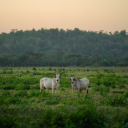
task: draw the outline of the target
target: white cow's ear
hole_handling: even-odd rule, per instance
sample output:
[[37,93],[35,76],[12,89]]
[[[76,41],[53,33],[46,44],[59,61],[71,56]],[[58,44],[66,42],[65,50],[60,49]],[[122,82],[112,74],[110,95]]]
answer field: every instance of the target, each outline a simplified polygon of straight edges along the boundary
[[74,81],[78,81],[77,80],[74,76]]
[[56,74],[54,72],[55,77],[53,78],[56,78]]
[[71,78],[70,77],[69,82],[71,82]]

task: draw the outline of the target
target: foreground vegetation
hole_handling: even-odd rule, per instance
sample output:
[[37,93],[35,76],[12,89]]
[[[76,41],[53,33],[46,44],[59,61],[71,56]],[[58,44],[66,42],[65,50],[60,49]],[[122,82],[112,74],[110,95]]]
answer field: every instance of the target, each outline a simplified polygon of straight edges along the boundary
[[[77,68],[47,67],[1,67],[0,70],[0,127],[19,127],[31,128],[38,127],[36,128],[44,127],[48,127],[57,128],[61,127],[70,128],[80,128],[87,127],[106,128],[111,127],[128,128],[128,71],[126,67],[122,68],[112,68],[114,67],[106,68],[81,68],[77,67]],[[53,72],[62,73],[59,89],[57,95],[52,95],[51,90],[45,90],[40,93],[39,88],[39,79],[43,77],[47,77],[54,78]],[[77,91],[72,96],[71,83],[69,83],[69,79],[72,75],[79,79],[84,77],[88,78],[90,82],[88,95],[84,94],[83,90],[79,95]]]

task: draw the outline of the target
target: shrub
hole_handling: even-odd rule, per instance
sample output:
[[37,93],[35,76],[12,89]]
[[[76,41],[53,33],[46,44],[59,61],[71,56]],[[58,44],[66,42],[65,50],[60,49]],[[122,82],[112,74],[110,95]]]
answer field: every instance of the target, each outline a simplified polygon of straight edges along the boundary
[[60,73],[62,77],[66,77],[67,75],[65,71],[63,71],[59,70],[58,73],[59,75]]
[[23,90],[20,90],[16,92],[15,95],[15,96],[19,96],[22,97],[27,96],[27,91]]
[[100,73],[101,74],[97,74],[96,77],[98,79],[100,79],[105,76],[104,74]]
[[121,89],[125,88],[125,84],[122,84],[118,85],[119,89]]
[[2,93],[2,96],[10,96],[10,92],[8,90],[4,90]]
[[39,91],[40,87],[37,83],[37,85],[31,87],[31,89],[38,89]]
[[15,89],[15,85],[13,84],[9,85],[4,85],[3,88],[5,90],[10,90]]
[[128,78],[128,75],[124,75],[123,78]]
[[110,92],[110,88],[105,86],[106,87],[99,87],[100,96],[101,95],[102,95],[107,92],[108,94]]
[[54,110],[50,109],[44,112],[42,117],[41,118],[39,122],[39,126],[42,127],[57,127],[62,128],[60,127],[73,128],[86,128],[84,127],[90,128],[94,128],[92,127],[99,128],[104,128],[105,126],[105,118],[102,116],[105,114],[98,113],[95,108],[85,107],[81,107],[83,108],[79,108],[77,111],[73,112],[61,111],[56,109]]
[[4,104],[4,98],[2,97],[0,97],[0,105]]
[[12,69],[11,71],[6,72],[6,74],[13,74],[13,73]]
[[29,74],[31,72],[27,70],[26,72],[20,71],[22,74]]
[[76,101],[72,101],[71,104],[79,105],[80,104],[86,104],[90,105],[94,103],[93,100],[89,100],[86,98],[87,94],[84,99],[83,97],[82,99],[80,98],[74,100]]
[[96,85],[94,85],[94,88],[93,86],[92,90],[97,91],[99,91],[100,86]]
[[47,77],[53,77],[55,75],[52,73],[48,72],[44,75]]
[[112,82],[111,81],[109,78],[106,78],[102,79],[102,84],[106,86],[111,86]]
[[17,97],[10,97],[4,100],[5,105],[6,104],[21,104],[22,103],[20,99]]
[[50,66],[48,70],[51,71],[52,69]]
[[43,102],[47,105],[58,104],[59,102],[56,98],[52,98],[54,99],[46,100]]
[[101,83],[101,81],[97,79],[95,82],[96,85],[100,85]]
[[61,91],[65,91],[65,88],[63,87],[60,88]]
[[28,70],[26,70],[25,74],[29,74],[31,72]]
[[38,92],[33,91],[35,90],[30,90],[30,97],[37,96],[41,95],[40,94],[39,90]]
[[126,96],[124,97],[128,97],[128,91],[126,91],[124,95]]
[[51,96],[51,94],[50,93],[43,90],[42,91],[40,95],[38,96],[41,97]]
[[34,70],[33,75],[41,75],[41,73],[36,71],[35,72]]
[[60,80],[60,84],[59,88],[67,88],[71,87],[71,83],[70,83],[68,78],[64,78]]
[[33,66],[33,70],[36,70],[35,66],[34,68]]
[[0,116],[0,127],[3,128],[9,128],[16,127],[16,123],[14,122],[16,122],[14,118],[15,117],[10,116],[10,114],[5,115],[7,116],[2,116],[2,119]]
[[29,90],[30,88],[30,86],[25,84],[20,83],[16,86],[16,90]]
[[24,84],[30,85],[34,84],[39,83],[39,78],[23,78],[25,79],[21,79],[21,82]]
[[104,91],[103,87],[99,87],[100,96],[101,95],[103,95],[103,89]]
[[127,104],[127,98],[125,96],[121,95],[116,95],[112,96],[108,96],[106,99],[102,99],[100,102],[100,103],[106,105],[104,104],[108,104],[112,106],[120,106],[118,105],[122,106],[126,106]]
[[104,92],[110,93],[108,92],[110,92],[110,88],[106,86],[104,88]]
[[111,88],[115,88],[117,87],[113,84],[112,83]]
[[4,68],[1,72],[1,74],[6,74],[6,70]]

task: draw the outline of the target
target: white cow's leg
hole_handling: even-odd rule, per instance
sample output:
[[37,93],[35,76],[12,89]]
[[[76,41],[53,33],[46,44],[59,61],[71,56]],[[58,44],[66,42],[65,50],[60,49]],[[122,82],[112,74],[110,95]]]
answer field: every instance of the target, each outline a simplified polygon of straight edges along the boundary
[[54,87],[52,87],[52,94],[54,94]]
[[41,82],[40,83],[40,92],[41,94],[41,89],[43,89],[43,87],[41,86],[43,86]]
[[88,92],[88,86],[85,91],[86,95]]
[[72,94],[74,94],[74,88],[72,88]]
[[78,93],[80,93],[80,88],[78,88]]
[[57,94],[58,88],[57,86],[56,90],[56,94]]

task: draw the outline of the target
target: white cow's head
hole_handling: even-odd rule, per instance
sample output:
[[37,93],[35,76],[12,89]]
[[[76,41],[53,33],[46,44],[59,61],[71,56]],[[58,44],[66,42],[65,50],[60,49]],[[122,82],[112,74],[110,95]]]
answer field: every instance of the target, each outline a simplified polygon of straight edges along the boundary
[[73,83],[72,84],[76,81],[78,80],[74,77],[71,77],[69,80],[69,82]]
[[60,78],[61,78],[61,74],[55,74],[56,81],[59,82]]

